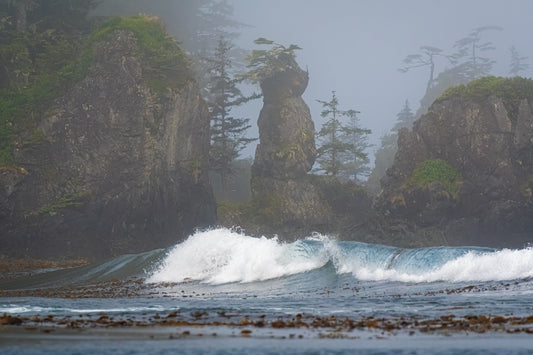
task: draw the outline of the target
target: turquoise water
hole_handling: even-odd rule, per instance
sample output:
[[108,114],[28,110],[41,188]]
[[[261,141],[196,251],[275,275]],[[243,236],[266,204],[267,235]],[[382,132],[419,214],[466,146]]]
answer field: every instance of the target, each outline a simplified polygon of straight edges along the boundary
[[[362,317],[389,318],[411,317],[423,319],[437,319],[443,316],[497,315],[522,317],[533,315],[533,249],[501,250],[473,247],[444,247],[417,249],[404,249],[353,242],[339,242],[320,234],[290,244],[267,238],[254,238],[225,229],[197,233],[173,248],[134,255],[125,255],[102,264],[80,268],[40,273],[28,278],[0,281],[0,289],[44,288],[80,284],[88,285],[107,280],[141,278],[143,285],[132,297],[71,299],[31,297],[0,297],[0,313],[21,316],[46,315],[73,316],[104,313],[116,317],[147,317],[177,312],[189,319],[230,320],[237,322],[244,317],[251,319],[286,319],[299,314],[316,316],[358,319]],[[23,332],[0,337],[0,353],[7,353],[238,353],[393,353],[533,353],[533,335],[499,333],[442,335],[400,332],[389,334],[359,330],[347,335],[354,339],[322,339],[318,332],[279,330],[268,328],[255,330],[251,338],[242,338],[238,327],[207,329],[193,330],[191,337],[172,339],[175,329],[140,331],[133,329],[108,334],[98,330],[81,332],[77,335],[29,335]],[[195,332],[202,332],[202,338],[195,337]]]

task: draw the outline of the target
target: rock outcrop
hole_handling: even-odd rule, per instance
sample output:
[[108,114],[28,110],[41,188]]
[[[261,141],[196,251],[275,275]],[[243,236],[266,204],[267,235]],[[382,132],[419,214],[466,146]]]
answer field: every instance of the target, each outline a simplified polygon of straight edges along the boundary
[[311,225],[318,225],[325,222],[325,208],[316,189],[309,180],[307,174],[313,166],[316,156],[314,137],[314,126],[308,106],[301,97],[308,84],[308,73],[302,70],[296,63],[292,57],[288,56],[283,60],[289,61],[287,70],[276,73],[260,82],[264,104],[258,119],[260,142],[257,147],[252,172],[251,188],[254,199],[273,201],[283,210],[280,214],[284,219],[277,224],[292,226],[291,237],[295,239],[300,229],[305,235]]
[[132,30],[112,30],[105,40],[94,44],[94,57],[87,76],[54,103],[41,119],[37,129],[27,133],[14,152],[15,166],[0,168],[0,254],[16,257],[65,258],[82,256],[96,258],[169,246],[184,238],[195,228],[214,224],[216,216],[216,207],[208,181],[206,164],[209,145],[209,116],[207,108],[193,81],[186,81],[178,88],[159,89],[151,87],[146,75],[147,70],[139,55],[138,39]]
[[368,219],[371,206],[371,199],[364,189],[352,182],[342,182],[333,177],[310,175],[316,157],[314,124],[308,107],[301,97],[308,84],[308,74],[299,67],[292,57],[288,56],[279,59],[287,61],[286,70],[278,71],[261,81],[264,103],[258,121],[260,142],[257,148],[253,166],[251,183],[253,198],[251,210],[255,211],[252,226],[248,222],[233,218],[232,221],[255,234],[277,234],[281,239],[290,240],[308,236],[313,232],[333,234],[343,239],[358,239],[358,226]]
[[415,122],[412,132],[404,129],[399,132],[398,151],[393,165],[382,180],[382,193],[377,200],[376,207],[386,218],[392,226],[404,226],[395,230],[399,241],[416,244],[416,239],[423,235],[428,240],[421,240],[421,244],[471,244],[495,246],[521,246],[530,241],[533,225],[533,80],[517,78],[508,79],[488,77],[448,91],[432,105],[428,112]]

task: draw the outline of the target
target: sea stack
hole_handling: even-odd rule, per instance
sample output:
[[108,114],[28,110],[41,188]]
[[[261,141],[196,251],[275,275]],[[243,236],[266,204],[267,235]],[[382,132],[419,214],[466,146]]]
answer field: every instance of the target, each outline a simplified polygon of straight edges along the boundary
[[308,174],[314,163],[316,156],[314,136],[315,129],[308,106],[301,97],[307,86],[309,78],[308,73],[300,68],[292,56],[287,55],[279,58],[286,62],[286,70],[276,72],[260,81],[264,104],[258,119],[259,134],[260,142],[256,150],[255,159],[252,169],[252,193],[255,199],[259,199],[267,205],[274,205],[281,209],[279,225],[290,226],[297,230],[306,226],[320,224],[326,213],[324,205],[321,200],[316,189],[309,180]]

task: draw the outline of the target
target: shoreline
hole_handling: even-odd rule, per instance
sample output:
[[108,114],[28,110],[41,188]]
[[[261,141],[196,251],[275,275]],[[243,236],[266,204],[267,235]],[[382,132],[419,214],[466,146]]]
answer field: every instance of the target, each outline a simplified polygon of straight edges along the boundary
[[113,329],[61,330],[45,333],[36,331],[30,332],[15,328],[0,330],[0,348],[4,354],[37,353],[44,352],[58,354],[107,354],[126,353],[135,354],[158,353],[222,354],[325,353],[351,354],[356,353],[411,353],[415,354],[468,353],[528,353],[531,349],[531,337],[523,334],[505,334],[501,333],[469,334],[462,333],[449,336],[430,334],[401,334],[390,336],[376,332],[357,331],[345,337],[324,337],[322,333],[314,333],[298,330],[290,333],[273,330],[256,331],[251,334],[243,334],[230,328],[194,328],[188,331],[176,328],[155,327],[147,329]]
[[4,256],[0,256],[0,280],[5,279],[10,279],[30,276],[36,273],[40,273],[54,270],[65,269],[89,265],[90,261],[86,258],[82,258],[59,260],[43,259],[21,258],[13,258]]
[[70,315],[49,314],[45,315],[34,314],[21,316],[4,314],[0,318],[0,339],[10,333],[18,331],[29,334],[37,332],[47,334],[58,333],[66,335],[90,333],[96,330],[116,334],[121,332],[146,334],[161,333],[182,337],[224,334],[247,337],[259,335],[274,335],[289,338],[302,337],[345,339],[371,334],[384,337],[392,337],[400,335],[412,335],[429,334],[447,336],[462,334],[522,334],[533,335],[533,315],[523,317],[492,315],[474,315],[458,317],[452,314],[438,318],[410,317],[376,317],[319,316],[308,314],[301,314],[282,316],[262,315],[250,317],[238,315],[228,315],[218,311],[216,315],[205,312],[196,312],[189,314],[181,314],[178,310],[162,315],[158,313],[138,315],[105,313]]

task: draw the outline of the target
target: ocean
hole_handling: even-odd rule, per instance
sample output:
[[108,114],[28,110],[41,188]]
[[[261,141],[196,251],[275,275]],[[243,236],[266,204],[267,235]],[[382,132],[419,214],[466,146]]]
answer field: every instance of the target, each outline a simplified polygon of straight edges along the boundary
[[282,242],[275,238],[254,238],[241,232],[220,228],[196,233],[174,247],[118,257],[100,264],[61,270],[42,270],[23,275],[12,275],[0,281],[0,354],[146,354],[188,353],[193,354],[268,354],[291,353],[330,354],[442,354],[533,353],[533,247],[525,245],[522,249],[493,249],[477,247],[440,247],[408,249],[349,241],[338,241],[331,237],[317,234],[294,242]]

